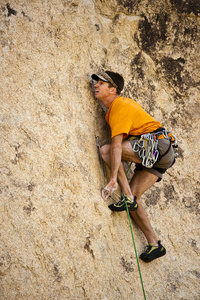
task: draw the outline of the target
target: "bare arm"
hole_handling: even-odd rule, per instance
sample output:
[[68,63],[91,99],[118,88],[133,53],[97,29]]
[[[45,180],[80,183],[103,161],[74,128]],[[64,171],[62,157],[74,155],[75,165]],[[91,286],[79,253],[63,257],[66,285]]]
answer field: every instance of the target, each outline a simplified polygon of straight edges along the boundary
[[117,181],[117,176],[118,172],[122,157],[122,147],[123,133],[112,138],[112,141],[110,149],[111,167],[111,174],[110,179]]

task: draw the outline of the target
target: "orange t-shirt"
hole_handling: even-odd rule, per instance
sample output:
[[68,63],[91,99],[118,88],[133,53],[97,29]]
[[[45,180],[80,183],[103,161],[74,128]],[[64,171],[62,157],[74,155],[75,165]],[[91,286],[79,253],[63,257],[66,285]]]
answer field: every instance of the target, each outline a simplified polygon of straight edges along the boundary
[[111,104],[107,113],[105,117],[106,122],[108,123],[111,129],[111,136],[112,138],[117,135],[122,134],[124,138],[130,135],[141,135],[147,133],[152,132],[162,126],[161,124],[152,117],[146,112],[144,110],[137,102],[131,99],[122,97],[117,97]]

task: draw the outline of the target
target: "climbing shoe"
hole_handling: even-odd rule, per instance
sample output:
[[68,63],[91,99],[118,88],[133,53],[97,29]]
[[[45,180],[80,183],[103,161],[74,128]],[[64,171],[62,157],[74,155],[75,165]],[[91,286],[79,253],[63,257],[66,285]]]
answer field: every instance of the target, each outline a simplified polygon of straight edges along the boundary
[[137,202],[136,201],[137,197],[134,197],[134,201],[132,202],[130,198],[127,196],[123,196],[119,202],[115,204],[112,204],[108,206],[112,211],[122,211],[126,210],[126,208],[125,201],[126,201],[129,211],[133,211],[137,210],[138,206]]
[[150,262],[155,259],[163,256],[166,254],[166,250],[161,244],[159,240],[158,242],[158,246],[155,246],[152,244],[151,243],[146,246],[145,249],[144,254],[143,252],[140,256],[140,260],[141,259],[145,262]]

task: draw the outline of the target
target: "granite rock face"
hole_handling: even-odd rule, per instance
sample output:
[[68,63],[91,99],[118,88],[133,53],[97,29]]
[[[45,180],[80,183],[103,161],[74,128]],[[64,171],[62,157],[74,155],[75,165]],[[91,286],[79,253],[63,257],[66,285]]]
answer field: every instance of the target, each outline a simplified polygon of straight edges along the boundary
[[[198,0],[128,0],[98,0],[8,1],[0,0],[0,17],[1,109],[0,116],[1,138],[0,185],[0,300],[52,299],[61,300],[89,299],[93,300],[134,299],[141,300],[143,295],[126,211],[119,214],[112,213],[106,206],[114,200],[103,201],[100,194],[104,181],[97,150],[95,136],[99,136],[104,144],[110,140],[108,127],[105,122],[103,109],[93,97],[90,75],[101,68],[113,70],[123,74],[125,79],[124,95],[135,99],[154,117],[175,134],[179,140],[178,157],[175,165],[164,175],[163,180],[146,192],[142,199],[153,227],[167,250],[167,255],[149,264],[140,262],[141,270],[147,299],[187,299],[196,300],[200,298],[199,285],[200,274],[199,263],[200,247],[199,243],[200,179],[199,147],[200,87],[200,4]],[[142,251],[147,241],[133,222],[133,230],[138,253]]]

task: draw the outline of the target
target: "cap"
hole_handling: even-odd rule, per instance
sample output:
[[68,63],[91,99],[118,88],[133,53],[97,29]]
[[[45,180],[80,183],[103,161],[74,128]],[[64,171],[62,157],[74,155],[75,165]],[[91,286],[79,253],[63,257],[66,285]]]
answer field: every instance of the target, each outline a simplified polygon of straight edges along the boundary
[[113,86],[121,91],[123,90],[124,84],[124,80],[122,76],[120,74],[109,71],[102,71],[96,74],[92,74],[92,76],[91,76],[93,80],[99,80],[99,79],[103,81],[108,82]]

